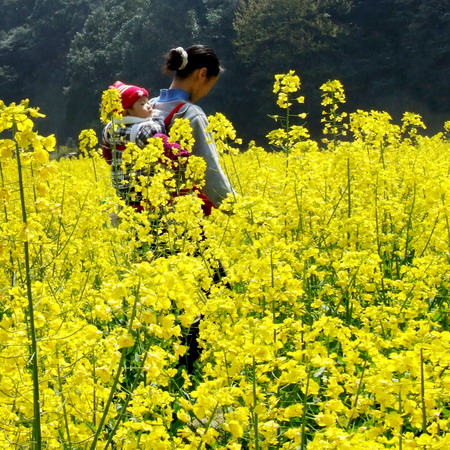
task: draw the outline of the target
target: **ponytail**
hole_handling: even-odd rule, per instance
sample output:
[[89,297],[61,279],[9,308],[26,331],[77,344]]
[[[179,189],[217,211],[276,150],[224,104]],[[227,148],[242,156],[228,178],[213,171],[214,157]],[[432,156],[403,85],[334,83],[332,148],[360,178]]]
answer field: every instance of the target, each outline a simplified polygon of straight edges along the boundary
[[206,68],[208,78],[218,76],[222,71],[218,57],[213,50],[203,45],[194,45],[185,49],[182,47],[178,47],[170,50],[166,57],[166,62],[163,70],[167,73],[175,73],[175,76],[181,78],[186,78],[194,71],[201,68]]

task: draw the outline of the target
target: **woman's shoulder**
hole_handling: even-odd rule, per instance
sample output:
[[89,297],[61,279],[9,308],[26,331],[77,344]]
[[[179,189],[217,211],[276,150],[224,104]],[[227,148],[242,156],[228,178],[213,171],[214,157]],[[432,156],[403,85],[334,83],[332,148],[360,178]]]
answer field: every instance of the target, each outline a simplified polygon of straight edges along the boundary
[[152,104],[153,108],[161,113],[164,118],[168,116],[180,103],[184,103],[182,107],[176,112],[174,116],[175,118],[182,117],[191,120],[198,118],[206,118],[205,114],[202,108],[190,102],[177,101],[165,102],[158,102],[158,101]]
[[184,115],[182,116],[188,118],[193,118],[197,116],[205,116],[205,114],[202,108],[195,104],[188,102],[185,103],[187,104],[183,106],[180,110],[180,115]]

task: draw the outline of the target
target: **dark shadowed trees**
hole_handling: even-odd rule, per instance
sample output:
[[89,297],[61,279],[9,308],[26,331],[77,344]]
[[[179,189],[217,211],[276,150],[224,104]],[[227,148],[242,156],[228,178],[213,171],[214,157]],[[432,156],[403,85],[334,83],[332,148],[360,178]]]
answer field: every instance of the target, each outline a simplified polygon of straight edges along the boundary
[[248,118],[256,117],[251,126],[252,132],[256,129],[264,132],[274,125],[266,116],[276,111],[272,93],[273,74],[286,72],[291,69],[295,70],[304,82],[303,88],[308,102],[305,106],[310,113],[317,112],[320,105],[318,87],[334,74],[334,63],[343,39],[352,30],[345,20],[352,4],[346,0],[326,0],[319,2],[312,0],[280,0],[276,2],[268,0],[241,0],[234,21],[236,33],[235,43],[238,56],[242,65],[246,88],[254,100],[247,103]]
[[116,79],[143,85],[154,93],[171,82],[161,72],[165,52],[172,47],[203,43],[215,49],[226,69],[220,82],[202,104],[207,112],[220,110],[230,117],[243,137],[261,139],[274,124],[267,116],[277,112],[272,92],[273,74],[295,69],[303,81],[302,92],[306,97],[305,110],[310,113],[308,126],[314,133],[320,125],[320,94],[317,88],[330,78],[339,78],[344,84],[348,98],[347,109],[372,108],[387,110],[398,117],[405,109],[423,114],[432,131],[440,127],[450,112],[448,81],[450,77],[450,0],[273,0],[2,0],[0,20],[0,98],[7,102],[28,98],[48,115],[41,128],[43,132],[56,132],[60,140],[77,136],[81,128],[98,126],[98,107],[102,90]]

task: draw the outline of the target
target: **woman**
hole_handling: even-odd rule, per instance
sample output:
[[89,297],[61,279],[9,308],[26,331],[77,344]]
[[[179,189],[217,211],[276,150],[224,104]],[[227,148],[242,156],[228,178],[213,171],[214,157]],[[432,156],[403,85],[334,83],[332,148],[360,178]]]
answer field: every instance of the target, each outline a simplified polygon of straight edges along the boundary
[[[202,98],[206,97],[217,81],[222,70],[218,58],[210,48],[202,45],[195,45],[185,49],[181,47],[170,50],[166,57],[165,72],[175,75],[169,89],[161,89],[159,97],[151,101],[153,108],[160,111],[161,115],[166,119],[168,129],[175,119],[181,117],[189,119],[195,141],[192,154],[203,157],[206,163],[205,180],[205,185],[201,193],[208,198],[203,198],[204,204],[203,210],[206,216],[210,213],[211,207],[218,207],[228,194],[235,194],[231,185],[220,165],[217,150],[210,136],[205,130],[208,124],[206,116],[202,109],[194,103]],[[201,350],[198,344],[200,317],[191,326],[185,338],[188,350],[185,356],[180,358],[180,365],[185,365],[188,373],[192,373],[194,363],[199,357]],[[224,270],[219,262],[219,269],[216,269],[215,278],[220,279],[224,274]]]
[[[170,119],[169,128],[175,119],[181,117],[189,119],[195,141],[192,154],[203,157],[206,163],[205,184],[202,192],[214,207],[218,207],[228,194],[234,194],[233,188],[220,165],[215,143],[211,142],[211,136],[205,132],[208,122],[205,114],[201,108],[194,104],[202,98],[206,97],[217,81],[222,70],[218,58],[211,49],[203,45],[195,45],[185,49],[181,47],[170,50],[166,58],[165,73],[175,74],[169,89],[162,89],[159,96],[151,101],[153,107],[161,112],[164,118],[176,111]],[[177,105],[182,104],[181,108],[177,110]]]

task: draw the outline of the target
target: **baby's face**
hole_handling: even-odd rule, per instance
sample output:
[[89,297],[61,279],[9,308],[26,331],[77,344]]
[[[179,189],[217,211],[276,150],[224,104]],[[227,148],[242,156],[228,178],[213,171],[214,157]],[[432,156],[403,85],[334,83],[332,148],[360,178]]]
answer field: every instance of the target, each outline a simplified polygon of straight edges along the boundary
[[144,96],[145,97],[142,97],[134,103],[132,107],[127,110],[128,114],[129,115],[141,118],[149,118],[152,114],[152,108],[148,100],[148,97]]

